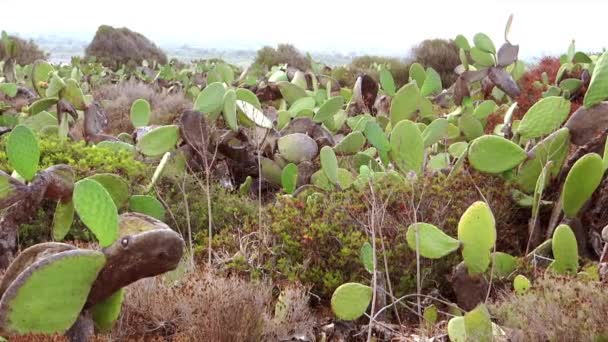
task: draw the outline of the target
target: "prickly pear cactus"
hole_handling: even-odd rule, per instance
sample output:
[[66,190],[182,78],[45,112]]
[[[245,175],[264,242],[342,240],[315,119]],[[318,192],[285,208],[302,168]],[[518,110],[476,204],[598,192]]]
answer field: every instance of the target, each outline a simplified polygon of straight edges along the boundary
[[562,195],[563,209],[566,216],[571,218],[575,217],[583,206],[595,191],[601,182],[604,173],[603,160],[597,153],[590,153],[577,160],[568,174],[565,181]]
[[501,137],[493,135],[484,135],[472,141],[469,148],[468,157],[469,161],[474,168],[480,171],[490,173],[500,173],[512,169],[526,159],[527,155],[525,151],[519,146],[511,141]]
[[179,139],[180,134],[179,131],[179,127],[175,125],[159,126],[151,130],[144,135],[137,141],[136,148],[144,155],[153,157],[162,155],[165,153],[174,149]]
[[147,126],[150,120],[150,111],[151,113],[150,105],[148,101],[144,99],[138,99],[133,102],[130,111],[130,118],[132,123],[135,128]]
[[17,125],[11,132],[6,143],[6,152],[9,163],[16,172],[25,179],[29,181],[33,179],[38,170],[40,155],[40,150],[37,139],[33,132],[28,127],[21,125]]
[[89,250],[74,249],[57,253],[37,261],[27,267],[24,271],[20,273],[5,291],[0,302],[0,326],[2,330],[10,334],[20,334],[41,333],[45,334],[64,333],[74,324],[83,308],[92,285],[106,261],[104,255],[100,252]]
[[345,283],[338,287],[334,292],[331,299],[331,306],[332,310],[337,317],[342,320],[355,320],[364,314],[372,299],[372,288],[368,286],[357,283]]
[[576,274],[578,267],[578,247],[576,238],[572,230],[568,225],[562,224],[557,227],[554,232],[551,245],[554,259],[549,268],[553,271],[559,274]]
[[465,211],[460,220],[458,226],[458,238],[463,245],[462,255],[465,263],[470,274],[478,274],[486,271],[490,263],[491,255],[490,253],[495,243],[496,239],[495,219],[488,205],[484,202],[479,201],[474,203]]
[[417,223],[410,226],[407,231],[406,236],[407,241],[410,248],[415,251],[417,245],[419,248],[420,255],[427,258],[434,259],[440,258],[458,249],[460,245],[459,241],[449,236],[433,225],[425,223]]
[[116,206],[112,198],[106,189],[101,184],[94,180],[90,179],[84,179],[77,182],[74,187],[73,196],[74,205],[76,212],[82,221],[95,235],[101,246],[105,247],[110,245],[115,241],[118,236],[118,215]]

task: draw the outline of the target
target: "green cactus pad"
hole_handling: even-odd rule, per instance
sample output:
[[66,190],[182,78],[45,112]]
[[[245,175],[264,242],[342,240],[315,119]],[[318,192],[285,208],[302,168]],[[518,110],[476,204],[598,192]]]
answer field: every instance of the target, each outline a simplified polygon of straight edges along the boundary
[[274,161],[268,158],[262,157],[260,161],[261,167],[261,174],[264,179],[276,185],[282,186],[282,170],[280,166]]
[[422,135],[414,123],[408,120],[402,120],[393,129],[390,136],[390,142],[391,150],[390,152],[391,158],[401,172],[406,173],[413,171],[419,174],[422,170],[422,166],[424,158],[424,143]]
[[112,244],[118,237],[118,215],[116,206],[111,196],[105,188],[97,181],[90,179],[83,179],[75,183],[73,194],[74,207],[81,220],[95,235],[102,247],[106,247]]
[[474,117],[479,120],[483,120],[487,118],[490,114],[496,111],[498,107],[497,107],[496,103],[492,100],[486,100],[477,106],[473,114]]
[[604,52],[597,61],[594,68],[590,83],[585,94],[583,103],[586,108],[589,108],[599,103],[608,98],[608,52]]
[[296,117],[301,111],[308,110],[306,111],[311,110],[310,111],[314,110],[316,103],[314,98],[310,97],[303,97],[294,102],[290,107],[288,111],[291,115],[291,117]]
[[346,189],[351,187],[355,180],[354,176],[353,175],[349,170],[342,168],[338,168],[337,172],[338,176],[338,184],[341,189]]
[[571,106],[570,101],[558,96],[550,96],[542,99],[534,104],[527,112],[524,116],[517,129],[517,132],[524,138],[528,139],[540,137],[551,133],[561,126],[568,116]]
[[320,157],[321,167],[326,177],[334,184],[338,185],[338,162],[335,154],[332,148],[328,146],[324,146],[320,152]]
[[105,300],[97,304],[91,308],[93,319],[95,326],[98,330],[102,332],[106,332],[110,331],[115,321],[119,318],[122,306],[124,299],[124,289],[120,289],[115,293],[111,296]]
[[493,329],[490,314],[484,304],[479,304],[475,309],[464,315],[464,324],[466,333],[467,341],[486,342],[491,342],[493,339]]
[[13,83],[0,83],[0,93],[3,93],[9,97],[13,97],[16,96],[17,92],[17,85]]
[[468,143],[466,142],[458,142],[451,144],[448,148],[448,152],[451,156],[455,158],[459,158],[468,148]]
[[389,151],[391,147],[390,143],[380,125],[375,121],[368,121],[365,126],[364,133],[369,142],[373,146],[381,153],[385,153]]
[[247,176],[247,177],[244,182],[240,185],[238,190],[239,192],[239,194],[244,195],[248,194],[250,192],[253,181],[253,179],[251,176]]
[[236,101],[237,99],[236,92],[232,89],[228,89],[225,93],[223,101],[223,108],[222,115],[223,113],[224,120],[227,126],[234,131],[238,130]]
[[132,123],[135,128],[142,127],[149,125],[151,109],[148,101],[144,99],[136,99],[132,104],[130,111],[130,118]]
[[471,57],[475,63],[482,67],[489,67],[494,66],[495,62],[493,55],[490,53],[483,51],[477,47],[472,47],[470,51],[470,52]]
[[438,171],[449,168],[449,164],[450,160],[449,155],[450,154],[442,152],[437,154],[430,157],[427,164],[427,169],[435,171]]
[[470,45],[467,39],[467,38],[460,34],[459,35],[458,34],[454,40],[454,44],[455,43],[457,47],[466,51],[470,50]]
[[466,334],[464,322],[464,317],[458,316],[451,318],[448,322],[447,330],[449,338],[451,342],[466,342]]
[[237,100],[239,100],[247,102],[253,105],[258,109],[262,110],[261,104],[259,100],[255,94],[251,90],[244,88],[237,88],[236,90]]
[[77,319],[85,303],[91,287],[99,272],[105,263],[105,257],[102,252],[76,249],[58,253],[33,263],[12,282],[0,300],[0,324],[6,332],[18,334],[40,333],[44,334],[63,333],[69,329]]
[[420,64],[416,62],[411,65],[409,71],[409,76],[410,80],[414,80],[417,86],[418,87],[422,87],[425,81],[426,76],[426,72],[423,66]]
[[305,161],[309,161],[315,158],[319,152],[317,144],[312,138],[305,134],[301,133],[295,133],[286,135],[278,139],[277,143],[279,152],[283,158],[289,162],[298,163]]
[[494,54],[496,53],[496,49],[494,44],[490,38],[486,34],[482,33],[478,33],[474,36],[473,41],[475,46],[483,51],[489,53]]
[[602,158],[597,153],[589,153],[577,160],[568,174],[565,181],[562,195],[563,209],[566,216],[571,218],[576,217],[579,211],[596,190],[603,178],[604,170]]
[[363,265],[367,271],[371,274],[372,274],[374,269],[373,254],[373,249],[372,245],[368,242],[366,241],[362,246],[360,250],[360,259]]
[[366,140],[365,136],[359,131],[355,131],[350,133],[339,142],[334,148],[334,152],[339,155],[347,155],[354,154],[358,152],[362,149],[365,144]]
[[516,181],[520,188],[524,191],[529,193],[533,192],[538,178],[546,162],[552,161],[551,171],[550,174],[552,178],[556,177],[560,171],[569,151],[570,141],[570,136],[568,128],[561,128],[545,138],[531,149],[529,154],[533,156],[531,159],[524,161],[519,169]]
[[327,191],[329,191],[333,190],[333,188],[332,184],[327,177],[323,171],[324,170],[319,170],[312,174],[310,181],[310,183],[317,187],[318,187]]
[[211,114],[216,113],[222,110],[225,89],[223,84],[219,82],[215,82],[207,85],[199,94],[194,104],[193,109],[200,112],[207,114]]
[[382,169],[378,162],[371,156],[368,154],[361,152],[357,152],[359,153],[356,153],[353,159],[356,168],[358,169],[362,166],[372,167],[370,168],[374,171],[381,171]]
[[57,73],[58,72],[52,72],[50,78],[50,80],[48,84],[48,87],[45,92],[46,97],[53,97],[58,96],[61,91],[62,90],[66,87],[66,83],[65,82]]
[[449,123],[447,119],[443,118],[439,118],[432,121],[422,132],[422,136],[425,147],[428,147],[438,142],[442,139],[447,137]]
[[97,181],[105,188],[112,198],[117,208],[122,207],[126,203],[130,196],[129,185],[127,181],[121,177],[115,174],[107,173],[99,173],[87,178]]
[[440,92],[442,89],[442,84],[440,75],[432,68],[430,66],[426,71],[426,75],[424,83],[420,89],[420,95],[424,97]]
[[468,141],[473,140],[483,135],[484,131],[482,123],[471,114],[462,114],[458,120],[458,126],[460,130],[464,135]]
[[328,120],[334,116],[344,105],[344,98],[341,96],[336,96],[329,99],[322,104],[317,112],[314,116],[313,121],[320,123],[324,122]]
[[409,83],[401,88],[394,96],[391,103],[390,114],[391,123],[394,127],[399,122],[403,120],[408,120],[412,118],[417,109],[420,96],[420,92],[416,83]]
[[76,81],[72,79],[65,80],[65,87],[60,92],[60,97],[68,101],[76,110],[80,110],[82,111],[86,110],[87,106],[85,98],[82,90],[79,85]]
[[282,81],[277,83],[279,90],[283,97],[287,102],[288,104],[292,104],[299,99],[307,96],[306,91],[302,88],[292,83],[286,81]]
[[345,283],[338,287],[334,292],[331,299],[331,307],[333,312],[339,319],[348,321],[355,320],[364,314],[372,299],[372,288],[368,286],[357,283]]
[[42,111],[35,115],[30,116],[26,118],[21,121],[21,125],[29,128],[34,131],[39,132],[46,127],[50,127],[53,126],[57,127],[57,118],[51,114],[45,111]]
[[[28,110],[30,114],[32,116],[44,111],[45,111],[57,103],[59,99],[56,97],[46,97],[48,98],[44,98],[37,100],[30,105]],[[57,122],[56,118],[55,120],[55,124]]]
[[267,117],[265,116],[263,112],[254,105],[248,102],[243,101],[239,100],[236,100],[236,104],[240,114],[242,114],[241,118],[243,117],[256,125],[260,127],[269,129],[273,127],[272,121]]
[[520,274],[515,277],[513,281],[513,287],[516,294],[520,295],[524,295],[530,289],[531,285],[531,283],[529,279],[524,276]]
[[165,208],[159,200],[154,197],[146,195],[134,195],[129,198],[129,211],[135,212],[147,215],[157,219],[164,222],[165,216]]
[[174,150],[180,136],[178,125],[167,125],[158,127],[151,130],[143,136],[137,141],[136,147],[138,151],[147,156],[160,156],[169,151]]
[[409,226],[406,235],[408,245],[412,250],[416,251],[416,234],[418,231],[419,252],[424,258],[437,259],[449,254],[458,249],[460,245],[459,241],[449,236],[435,226],[427,223],[416,223]]
[[516,258],[506,253],[500,252],[496,252],[492,254],[493,271],[493,275],[498,278],[507,278],[510,274],[516,270],[517,266],[517,262]]
[[72,200],[70,200],[65,202],[59,201],[56,207],[53,219],[53,226],[52,231],[54,241],[62,241],[69,231],[71,227],[73,221],[74,215],[74,205]]
[[461,217],[458,226],[458,238],[464,246],[462,252],[464,261],[470,274],[476,274],[485,272],[490,262],[490,250],[494,246],[496,239],[495,219],[489,207],[485,202],[477,201],[470,206]]
[[286,193],[291,194],[295,191],[296,187],[297,180],[298,174],[298,169],[296,165],[292,163],[290,163],[283,168],[281,176],[281,182],[283,189]]
[[32,180],[36,174],[38,170],[40,155],[40,150],[37,139],[31,129],[23,125],[17,125],[11,132],[6,143],[6,152],[10,166],[21,176],[28,181]]
[[48,83],[51,73],[54,69],[52,65],[45,61],[40,60],[35,62],[32,68],[32,72],[31,79],[34,89],[38,95],[42,97],[44,94],[44,88],[42,85]]
[[382,68],[379,73],[379,80],[383,90],[390,96],[394,96],[396,91],[396,88],[395,84],[394,79],[390,71],[385,68]]
[[490,173],[500,173],[514,168],[527,158],[527,154],[520,146],[505,138],[493,135],[484,135],[472,141],[469,148],[468,157],[469,161],[474,168],[480,171]]
[[579,256],[578,253],[578,247],[576,238],[573,232],[569,226],[561,223],[555,230],[552,239],[552,249],[554,260],[550,265],[551,270],[559,274],[570,274],[572,275],[577,273],[579,264],[578,261]]

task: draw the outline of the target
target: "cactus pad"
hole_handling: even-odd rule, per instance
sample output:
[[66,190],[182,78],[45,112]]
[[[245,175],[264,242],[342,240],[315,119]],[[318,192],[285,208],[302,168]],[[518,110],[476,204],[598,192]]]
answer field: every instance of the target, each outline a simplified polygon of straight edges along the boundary
[[501,137],[492,135],[484,135],[472,141],[469,150],[468,157],[469,161],[474,168],[480,171],[490,173],[500,173],[512,169],[526,159],[527,155],[525,151],[519,146],[511,141]]
[[485,202],[477,201],[470,206],[461,217],[458,226],[458,239],[463,243],[463,258],[468,270],[470,274],[484,273],[490,262],[490,251],[495,244],[496,238],[495,219],[489,207]]
[[554,260],[550,265],[551,270],[559,274],[576,274],[579,265],[578,260],[578,247],[576,238],[571,228],[568,225],[562,224],[555,229],[552,240],[552,249]]
[[321,167],[325,175],[332,184],[338,184],[338,162],[335,154],[333,150],[328,146],[324,146],[320,152],[320,157]]
[[180,136],[179,127],[175,125],[165,125],[167,126],[162,126],[152,129],[138,140],[136,146],[141,153],[147,156],[160,156],[169,151],[174,150]]
[[107,191],[110,195],[116,206],[118,208],[122,207],[128,200],[130,195],[129,190],[129,186],[128,182],[121,177],[115,174],[107,173],[100,173],[89,177],[88,178],[96,181],[102,185]]
[[69,200],[64,202],[60,201],[57,204],[54,215],[53,220],[53,225],[52,232],[54,240],[59,241],[63,240],[69,231],[71,227],[73,221],[74,215],[74,208],[73,201]]
[[222,113],[225,121],[228,127],[234,131],[238,130],[236,101],[237,99],[236,92],[232,89],[228,89],[225,93],[223,101],[223,109]]
[[604,173],[603,160],[597,153],[589,153],[577,160],[568,174],[565,181],[562,195],[563,209],[566,216],[571,218],[575,217],[583,206],[595,191],[601,182]]
[[413,171],[418,174],[422,171],[422,167],[424,156],[424,142],[420,132],[414,123],[408,120],[402,120],[394,127],[390,136],[390,142],[391,150],[390,152],[391,158],[401,172],[406,173]]
[[522,137],[527,139],[536,138],[549,134],[561,126],[568,116],[571,106],[570,101],[560,96],[550,96],[542,99],[533,105],[526,113],[518,126],[517,131]]
[[301,133],[293,133],[279,138],[277,142],[279,151],[282,157],[290,162],[297,163],[304,161],[309,161],[315,158],[318,153],[318,147],[316,142],[312,138],[305,134]]
[[84,179],[77,182],[74,187],[73,196],[74,206],[77,213],[83,223],[94,233],[102,247],[109,246],[115,241],[118,236],[118,215],[116,206],[112,198],[106,189],[101,184],[94,180],[90,179]]
[[341,140],[334,148],[335,153],[341,155],[355,154],[361,150],[365,144],[366,140],[364,135],[360,131],[355,131],[350,133]]
[[199,94],[194,104],[194,110],[207,114],[212,114],[218,112],[222,109],[225,90],[224,86],[221,82],[216,82],[207,85]]
[[342,320],[354,320],[360,317],[364,314],[372,299],[372,288],[368,286],[357,283],[345,283],[338,287],[334,292],[331,299],[331,306],[332,310],[337,317]]
[[135,212],[147,215],[155,218],[161,221],[165,220],[165,208],[159,200],[154,197],[146,195],[132,195],[129,200],[129,211]]
[[320,123],[324,122],[331,118],[343,107],[344,103],[344,98],[341,96],[336,96],[329,99],[322,104],[314,116],[313,121]]
[[521,295],[525,294],[529,289],[531,287],[531,283],[529,279],[524,276],[520,274],[521,275],[518,275],[514,278],[513,283],[514,290],[516,294]]
[[608,89],[608,52],[604,52],[599,58],[596,63],[593,72],[587,91],[586,91],[583,103],[586,108],[589,108],[595,105],[608,98],[608,94],[605,89]]
[[94,323],[96,328],[101,331],[104,332],[110,331],[115,321],[119,318],[124,298],[124,289],[122,288],[105,300],[97,304],[91,308]]
[[260,127],[269,129],[273,127],[272,122],[269,118],[265,116],[263,112],[254,105],[246,101],[236,100],[237,107],[245,117],[248,120],[252,122],[256,125]]
[[40,155],[40,150],[37,139],[33,132],[28,127],[21,125],[17,125],[11,132],[6,143],[6,152],[10,166],[20,175],[25,179],[29,181],[33,179],[38,170]]
[[47,334],[66,332],[77,319],[84,305],[92,285],[106,260],[102,253],[97,251],[76,249],[58,253],[33,263],[18,276],[7,289],[0,301],[0,324],[4,331],[14,334],[42,333]]
[[298,175],[298,169],[296,165],[292,163],[290,163],[283,168],[281,175],[281,182],[283,189],[286,193],[291,194],[295,191]]
[[148,101],[144,99],[136,99],[132,104],[130,111],[130,118],[132,123],[135,128],[147,126],[150,120],[150,111],[151,113],[150,105]]
[[460,245],[459,241],[449,236],[435,226],[427,223],[416,223],[409,226],[406,235],[408,245],[412,250],[416,251],[416,233],[418,232],[419,239],[418,240],[419,252],[424,258],[436,259],[440,258],[458,249]]

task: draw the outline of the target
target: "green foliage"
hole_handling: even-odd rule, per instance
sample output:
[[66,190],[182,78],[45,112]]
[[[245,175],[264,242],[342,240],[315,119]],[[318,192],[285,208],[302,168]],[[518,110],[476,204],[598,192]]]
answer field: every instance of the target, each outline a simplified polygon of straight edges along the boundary
[[552,248],[554,259],[550,266],[551,270],[559,274],[575,274],[578,270],[578,246],[574,233],[568,225],[562,224],[555,229],[552,240]]
[[161,221],[165,221],[165,209],[162,203],[154,197],[146,195],[134,195],[129,198],[129,211],[141,213],[155,218]]
[[513,281],[513,285],[515,293],[519,295],[523,295],[530,289],[531,285],[531,283],[529,279],[524,276],[520,274],[515,277]]
[[169,151],[174,149],[180,137],[179,127],[175,125],[169,125],[165,126],[161,126],[153,129],[148,132],[137,141],[136,148],[143,154],[147,156],[160,156]]
[[368,242],[367,241],[361,246],[360,253],[360,258],[362,263],[367,271],[371,274],[373,274],[374,270],[374,259],[373,261],[374,255],[373,246]]
[[509,277],[511,273],[515,271],[517,267],[517,262],[516,258],[506,253],[500,252],[492,253],[493,275],[499,278],[505,278]]
[[595,191],[601,182],[604,173],[603,160],[597,153],[589,153],[578,159],[569,172],[564,183],[562,198],[563,204],[563,210],[566,216],[571,218],[576,216],[579,211]]
[[342,320],[355,320],[364,314],[372,299],[372,288],[368,286],[357,283],[347,283],[338,287],[332,296],[331,303],[332,310],[337,317]]
[[6,144],[6,152],[10,166],[22,177],[29,181],[33,179],[38,170],[40,155],[40,149],[37,138],[31,130],[25,126],[19,125],[14,128],[8,137]]
[[134,101],[131,107],[130,112],[131,122],[135,128],[140,127],[146,126],[149,124],[150,116],[150,111],[151,111],[149,102],[144,99],[139,99]]
[[286,193],[291,194],[295,191],[296,187],[297,180],[298,174],[298,170],[296,164],[290,163],[283,168],[281,176],[281,182],[283,189]]
[[470,274],[476,274],[485,272],[490,262],[490,249],[492,249],[496,241],[496,236],[495,220],[493,214],[488,205],[484,202],[479,201],[474,203],[465,211],[460,220],[458,226],[458,240],[460,240],[463,246],[462,254],[465,263]]
[[[13,281],[4,294],[0,303],[0,315],[4,319],[0,324],[4,331],[20,334],[37,333],[62,333],[68,330],[77,319],[84,305],[91,287],[99,272],[105,263],[105,258],[103,254],[97,251],[76,249],[62,252],[54,255],[44,260],[39,260],[28,267],[31,272],[26,272]],[[48,317],[41,321],[40,317]]]
[[479,171],[491,173],[500,173],[512,169],[526,159],[527,155],[525,151],[519,146],[511,141],[501,137],[493,135],[484,135],[472,141],[469,147],[468,158],[472,166]]
[[84,224],[94,233],[102,247],[110,246],[118,237],[118,214],[117,209],[112,198],[106,189],[99,183],[91,179],[85,179],[78,181],[75,185],[73,195],[74,207],[76,212]]
[[416,223],[409,227],[406,235],[408,244],[411,249],[415,251],[417,246],[419,247],[420,255],[427,258],[436,259],[440,258],[454,251],[460,247],[460,242],[446,234],[438,228],[433,225],[425,223]]

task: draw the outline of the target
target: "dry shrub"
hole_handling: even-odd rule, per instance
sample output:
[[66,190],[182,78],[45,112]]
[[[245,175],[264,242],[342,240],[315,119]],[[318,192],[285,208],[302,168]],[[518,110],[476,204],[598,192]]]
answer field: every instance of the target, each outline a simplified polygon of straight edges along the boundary
[[[25,65],[30,64],[34,62],[39,59],[46,59],[48,56],[48,54],[41,50],[33,40],[28,41],[14,36],[9,36],[16,43],[17,47],[17,52],[15,58],[17,64],[21,65]],[[6,52],[3,44],[0,40],[0,60],[4,60]]]
[[94,38],[85,51],[86,58],[96,57],[99,62],[108,67],[114,69],[118,69],[121,65],[136,66],[141,64],[143,60],[154,61],[163,64],[167,64],[167,57],[164,52],[157,47],[153,42],[141,34],[130,30],[127,28],[115,28],[105,25],[101,25],[98,29]]
[[287,64],[301,70],[305,71],[311,68],[310,60],[305,56],[291,44],[278,44],[276,49],[270,46],[266,46],[258,50],[254,64],[256,64],[269,69],[273,66],[281,64]]
[[187,274],[184,281],[174,286],[165,283],[161,277],[142,280],[128,287],[121,318],[113,330],[111,336],[119,340],[142,338],[146,340],[156,337],[170,337],[179,341],[265,341],[278,339],[279,334],[299,333],[310,334],[312,330],[312,319],[307,304],[308,298],[301,289],[297,288],[287,291],[285,297],[292,300],[286,319],[281,321],[272,318],[273,303],[272,286],[267,282],[252,283],[236,278],[222,278],[198,271]]
[[116,84],[107,84],[100,87],[93,92],[94,98],[102,103],[108,117],[110,133],[117,134],[123,132],[131,132],[133,129],[130,119],[130,109],[133,102],[140,98],[145,99],[150,103],[152,111],[151,120],[151,124],[170,124],[186,110],[192,108],[192,104],[185,96],[182,92],[174,93],[170,93],[163,89],[160,92],[150,85],[134,81],[126,81]]
[[460,63],[459,53],[459,49],[452,40],[436,39],[426,39],[417,46],[413,48],[412,53],[415,61],[426,67],[430,67],[437,71],[441,77],[442,83],[444,88],[449,88],[455,81],[457,76],[454,70]]
[[402,59],[390,57],[366,55],[354,58],[348,68],[356,74],[361,73],[366,73],[376,79],[378,79],[376,65],[384,65],[388,67],[394,79],[397,86],[399,87],[409,82],[409,71],[410,63],[407,61]]
[[608,327],[605,322],[608,315],[608,306],[607,285],[599,282],[582,280],[577,278],[559,278],[551,276],[545,276],[534,281],[533,286],[529,292],[523,295],[517,295],[513,293],[507,293],[490,307],[492,314],[498,319],[498,323],[507,327],[518,330],[524,341],[605,341],[608,337]]

